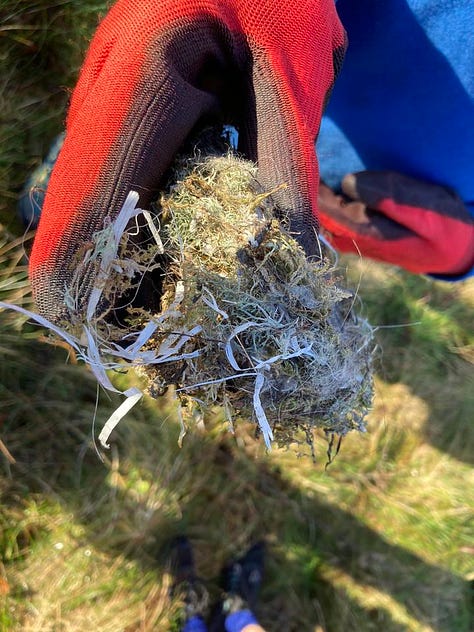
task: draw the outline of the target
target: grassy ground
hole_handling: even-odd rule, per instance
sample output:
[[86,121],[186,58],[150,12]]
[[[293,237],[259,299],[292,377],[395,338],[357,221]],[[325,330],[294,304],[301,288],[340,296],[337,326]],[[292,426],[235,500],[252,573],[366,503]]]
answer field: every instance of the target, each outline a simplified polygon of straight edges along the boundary
[[[326,442],[318,441],[317,465],[288,451],[265,454],[245,427],[233,438],[214,420],[208,420],[206,433],[187,436],[181,449],[176,445],[179,432],[172,401],[146,402],[118,427],[116,442],[103,463],[98,457],[91,440],[97,390],[94,381],[85,369],[68,361],[66,350],[39,342],[37,332],[22,320],[2,312],[0,323],[0,631],[179,630],[179,602],[170,599],[166,544],[176,534],[186,532],[194,542],[200,574],[210,579],[212,590],[222,562],[263,536],[270,546],[266,581],[258,614],[268,630],[347,632],[469,631],[473,568],[474,338],[472,325],[474,282],[446,285],[355,259],[345,260],[372,324],[379,325],[376,397],[367,435],[348,436],[335,462],[326,470]],[[105,4],[97,1],[5,0],[0,5],[0,84],[0,299],[28,303],[20,228],[14,218],[15,198],[24,179],[61,126],[67,95],[88,36]],[[100,427],[116,402],[101,397],[95,424]]]

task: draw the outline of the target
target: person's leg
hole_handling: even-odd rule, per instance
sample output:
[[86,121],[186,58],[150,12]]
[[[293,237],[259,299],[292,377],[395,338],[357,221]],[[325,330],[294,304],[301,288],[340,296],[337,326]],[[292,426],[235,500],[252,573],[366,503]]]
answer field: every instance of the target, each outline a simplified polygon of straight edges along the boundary
[[210,630],[219,630],[223,629],[227,632],[265,632],[259,624],[254,612],[263,577],[265,547],[263,542],[259,542],[250,548],[244,556],[232,562],[223,569],[223,580],[224,597],[216,617],[210,626]]
[[[194,615],[186,621],[182,629],[182,632],[208,632],[208,629],[202,617],[198,615]],[[252,632],[251,630],[246,632]]]
[[249,610],[242,610],[228,615],[225,620],[225,628],[226,632],[265,632],[263,628],[259,624],[252,612]]
[[208,603],[208,592],[204,584],[196,575],[193,554],[190,542],[185,536],[180,536],[173,541],[171,557],[171,570],[175,578],[172,594],[180,594],[184,602],[184,623],[182,628],[182,632],[209,632],[204,620],[204,615],[207,609]]

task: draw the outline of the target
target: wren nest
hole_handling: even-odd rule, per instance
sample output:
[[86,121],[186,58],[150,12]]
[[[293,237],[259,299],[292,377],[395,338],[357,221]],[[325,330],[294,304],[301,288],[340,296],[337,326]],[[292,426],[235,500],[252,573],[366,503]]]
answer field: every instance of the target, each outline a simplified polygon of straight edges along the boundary
[[[172,388],[190,419],[220,408],[230,425],[240,418],[254,421],[267,446],[312,443],[313,429],[322,428],[330,437],[330,443],[352,430],[364,430],[364,419],[372,402],[372,329],[354,310],[355,295],[340,286],[335,266],[322,254],[318,260],[308,259],[302,249],[277,220],[271,192],[261,190],[257,169],[253,164],[230,154],[178,158],[171,172],[170,183],[152,212],[137,208],[139,195],[131,190],[117,217],[108,219],[71,265],[74,275],[65,297],[67,314],[63,323],[54,323],[19,306],[0,302],[0,308],[11,308],[26,315],[64,339],[80,359],[85,360],[104,389],[118,392],[106,370],[132,367],[145,377],[148,393],[155,398]],[[126,399],[105,424],[98,438],[105,447],[112,430],[144,393],[135,386],[123,391]],[[95,279],[85,305],[80,298],[84,278]]]
[[[317,261],[309,260],[302,249],[277,221],[270,193],[261,190],[256,166],[233,155],[221,157],[181,159],[173,172],[173,183],[156,204],[159,229],[156,248],[161,254],[161,297],[155,312],[134,308],[128,309],[127,324],[133,332],[152,319],[159,325],[144,347],[161,357],[169,349],[179,350],[179,360],[151,364],[141,363],[140,372],[146,376],[149,395],[159,398],[171,385],[186,408],[203,413],[220,406],[230,424],[239,418],[254,420],[268,447],[273,439],[280,445],[288,445],[302,436],[310,436],[314,428],[321,428],[332,435],[344,435],[352,429],[361,430],[372,399],[372,331],[367,322],[354,314],[354,294],[340,287],[333,264],[324,257]],[[107,282],[120,292],[120,274],[113,272]]]

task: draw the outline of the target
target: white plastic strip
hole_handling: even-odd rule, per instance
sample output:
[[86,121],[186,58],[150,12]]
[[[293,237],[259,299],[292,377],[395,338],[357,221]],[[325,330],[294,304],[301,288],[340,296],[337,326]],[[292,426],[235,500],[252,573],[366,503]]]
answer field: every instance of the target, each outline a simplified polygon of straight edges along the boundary
[[231,344],[232,340],[241,333],[245,331],[251,327],[261,327],[259,324],[253,321],[248,321],[250,322],[243,323],[235,328],[229,337],[227,341],[225,346],[225,350],[226,356],[230,364],[234,370],[239,371],[244,371],[245,369],[241,368],[237,362],[235,358]]
[[266,446],[270,451],[271,447],[271,443],[273,439],[273,434],[260,399],[260,393],[266,379],[262,373],[258,373],[255,380],[255,385],[253,399],[254,410],[261,430],[263,434]]
[[89,365],[99,383],[107,390],[119,393],[120,391],[113,386],[107,375],[96,344],[92,335],[88,328],[84,326],[84,331],[86,335],[88,346],[88,352],[87,362]]
[[32,319],[42,326],[52,331],[62,338],[76,350],[83,357],[82,351],[76,338],[66,333],[66,332],[55,325],[47,319],[39,315],[19,306],[10,303],[0,302],[0,308],[13,310],[23,314]]
[[142,214],[146,221],[154,239],[158,247],[157,254],[164,254],[165,250],[161,238],[153,220],[151,213],[147,210],[142,210]]
[[[218,313],[224,319],[228,319],[229,317],[227,313],[219,307],[215,298],[209,290],[205,287],[203,287],[203,294],[201,294],[201,300],[209,307]],[[203,295],[205,291],[208,294],[209,298]]]
[[110,272],[110,267],[117,255],[120,242],[129,220],[143,211],[136,206],[140,197],[136,191],[130,191],[117,217],[110,227],[110,234],[107,235],[106,242],[101,253],[101,261],[100,268],[88,301],[86,316],[86,320],[90,322],[94,314],[103,292],[103,288]]
[[128,398],[115,410],[113,414],[109,417],[99,435],[99,440],[103,447],[108,449],[110,446],[108,442],[110,435],[121,420],[136,404],[142,397],[143,393],[136,387],[126,390],[124,394]]

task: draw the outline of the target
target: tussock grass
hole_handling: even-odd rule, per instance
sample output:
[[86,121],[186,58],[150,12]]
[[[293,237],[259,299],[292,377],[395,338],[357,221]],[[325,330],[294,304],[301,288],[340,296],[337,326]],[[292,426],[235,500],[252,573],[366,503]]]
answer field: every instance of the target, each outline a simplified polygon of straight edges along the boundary
[[[348,257],[347,266],[372,324],[383,326],[376,333],[379,349],[375,405],[365,435],[348,435],[337,458],[327,470],[324,443],[317,443],[316,464],[275,449],[270,459],[244,425],[232,439],[217,420],[207,419],[206,435],[190,434],[180,450],[177,445],[179,430],[172,399],[159,407],[149,400],[138,407],[122,427],[105,463],[98,460],[90,436],[97,392],[95,382],[84,369],[67,363],[67,351],[39,343],[25,320],[0,313],[0,437],[17,463],[12,463],[0,451],[0,630],[179,630],[179,603],[168,597],[167,544],[174,534],[188,532],[194,544],[200,573],[214,580],[223,561],[263,535],[271,542],[267,576],[258,613],[268,630],[343,632],[467,631],[471,629],[469,583],[472,579],[473,504],[473,373],[472,369],[474,282],[447,285],[402,273],[395,269]],[[33,54],[11,33],[0,36],[1,52],[10,51],[6,67],[15,71],[1,74],[2,98],[11,113],[34,92],[43,93],[45,76],[53,87],[66,85],[71,47],[75,50],[85,26],[96,22],[94,2],[8,2],[2,6],[17,24],[30,23],[36,48]],[[27,171],[40,159],[63,116],[47,98],[1,125],[11,141],[0,148],[0,206],[13,233],[14,198]],[[1,260],[0,269],[20,265],[19,287],[2,290],[2,298],[29,303],[20,246]],[[66,20],[61,28],[50,21],[48,31],[38,30],[43,12],[62,14]],[[99,427],[118,402],[113,394],[109,403],[102,395],[96,423]],[[41,53],[45,44],[66,72],[48,71]],[[117,387],[126,388],[124,375],[116,375]],[[421,325],[400,328],[392,326],[420,321]],[[1,280],[16,277],[12,267]],[[21,65],[31,58],[31,65],[22,74]]]

